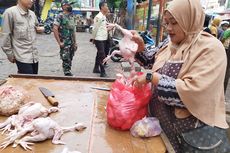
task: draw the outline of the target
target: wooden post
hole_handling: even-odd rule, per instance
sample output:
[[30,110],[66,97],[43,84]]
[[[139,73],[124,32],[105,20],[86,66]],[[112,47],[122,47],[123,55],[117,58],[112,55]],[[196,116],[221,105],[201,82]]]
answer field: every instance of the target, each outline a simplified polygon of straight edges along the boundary
[[147,23],[146,28],[147,32],[149,30],[149,26],[152,12],[152,0],[149,0],[148,11]]
[[156,47],[158,45],[161,40],[162,42],[163,30],[161,26],[162,18],[162,17],[164,9],[165,4],[165,0],[161,0],[158,2],[160,2],[159,6],[160,4],[158,18],[157,22],[158,20],[157,25],[157,30],[156,43]]
[[144,5],[144,12],[143,21],[142,32],[144,29],[145,22],[146,12],[146,7]]
[[[165,8],[165,2],[167,1],[163,0],[161,2],[161,23],[163,20],[163,15]],[[160,42],[163,41],[163,36],[164,30],[160,24],[161,28],[160,29]]]

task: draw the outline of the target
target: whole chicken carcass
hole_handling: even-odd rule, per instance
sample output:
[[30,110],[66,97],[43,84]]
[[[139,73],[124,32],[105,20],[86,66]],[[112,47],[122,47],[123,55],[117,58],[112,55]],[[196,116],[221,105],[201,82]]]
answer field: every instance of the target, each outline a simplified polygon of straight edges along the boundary
[[23,118],[23,120],[29,121],[39,117],[47,117],[50,113],[57,112],[59,109],[56,107],[52,107],[48,109],[45,107],[40,103],[31,102],[27,104],[20,108],[19,112],[18,113],[18,117]]
[[[40,117],[45,117],[49,115],[50,113],[57,112],[59,109],[56,107],[52,107],[48,109],[44,107],[41,103],[29,102],[21,107],[17,115],[13,115],[8,118],[5,122],[1,123],[0,124],[0,129],[4,130],[3,131],[2,133],[9,131],[10,133],[11,134],[20,130],[24,127],[24,125],[29,123],[34,119]],[[13,128],[14,128],[14,130],[10,130]]]
[[[28,149],[31,150],[33,149],[28,145],[32,145],[34,141],[35,142],[43,141],[47,139],[52,139],[52,143],[55,144],[66,144],[60,140],[61,136],[65,133],[71,131],[75,131],[73,130],[79,131],[83,130],[86,128],[82,123],[78,123],[73,126],[69,127],[62,127],[55,122],[55,121],[48,117],[44,118],[38,118],[33,120],[30,124],[25,127],[20,131],[17,133],[6,138],[6,141],[2,143],[0,147],[4,149],[6,147],[14,142],[15,142],[13,146],[14,147],[18,146],[16,145],[18,144],[22,146],[26,151]],[[31,132],[30,136],[28,136],[22,137],[25,135],[30,132]],[[15,139],[16,140],[19,139],[16,143]]]
[[136,43],[132,40],[133,36],[133,34],[128,30],[123,28],[117,24],[108,24],[107,27],[109,29],[111,29],[111,27],[115,27],[121,30],[121,31],[124,35],[124,36],[119,43],[119,49],[121,50],[116,50],[112,52],[112,54],[106,57],[103,61],[103,63],[104,63],[110,59],[110,58],[116,54],[118,54],[122,56],[123,58],[129,62],[131,66],[131,70],[134,70],[134,63],[135,59],[134,58],[138,48],[138,44]]

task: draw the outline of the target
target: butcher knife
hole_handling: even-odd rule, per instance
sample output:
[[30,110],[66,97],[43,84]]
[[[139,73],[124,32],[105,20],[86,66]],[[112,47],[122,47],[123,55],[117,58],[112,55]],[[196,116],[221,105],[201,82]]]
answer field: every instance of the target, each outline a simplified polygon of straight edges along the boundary
[[55,95],[48,89],[43,87],[39,87],[39,88],[42,93],[47,99],[51,105],[56,106],[58,106],[58,102],[56,98],[55,100]]
[[7,80],[3,79],[5,80],[0,80],[0,86],[7,82]]
[[110,91],[111,89],[110,88],[98,87],[90,87],[93,89],[101,90],[106,91]]

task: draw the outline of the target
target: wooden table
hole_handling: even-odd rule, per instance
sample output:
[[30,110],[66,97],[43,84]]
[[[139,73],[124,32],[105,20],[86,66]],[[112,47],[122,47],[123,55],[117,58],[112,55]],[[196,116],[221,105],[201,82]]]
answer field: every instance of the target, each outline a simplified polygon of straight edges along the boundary
[[[60,153],[66,147],[71,151],[77,150],[83,153],[166,153],[166,148],[160,136],[146,139],[136,138],[132,137],[129,131],[119,131],[112,128],[107,124],[105,108],[109,92],[93,89],[90,87],[103,87],[110,88],[113,79],[85,78],[63,77],[35,76],[21,75],[14,75],[6,80],[8,82],[3,85],[10,85],[23,87],[27,91],[31,101],[39,102],[48,108],[51,107],[45,98],[39,90],[38,87],[45,87],[51,90],[59,101],[60,111],[49,116],[62,126],[70,126],[77,122],[83,122],[87,127],[87,129],[81,132],[72,132],[64,134],[61,138],[62,141],[66,142],[66,145],[53,145],[50,140],[45,140],[47,141],[37,143],[33,145],[33,151],[27,151],[27,152],[44,153]],[[20,153],[25,152],[20,146],[13,148],[10,146],[0,153]],[[0,135],[1,143],[6,135]],[[0,121],[3,121],[7,118],[0,116]]]

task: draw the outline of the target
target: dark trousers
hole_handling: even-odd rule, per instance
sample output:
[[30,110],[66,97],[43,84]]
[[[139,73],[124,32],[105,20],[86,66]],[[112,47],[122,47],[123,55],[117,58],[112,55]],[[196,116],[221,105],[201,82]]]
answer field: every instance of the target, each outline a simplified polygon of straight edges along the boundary
[[224,83],[224,92],[225,90],[225,93],[227,88],[230,75],[230,46],[229,49],[226,50],[227,60],[227,66],[225,78]]
[[111,36],[108,36],[108,39],[106,40],[105,53],[106,57],[109,53],[110,46],[111,48],[112,46],[112,40]]
[[18,73],[23,74],[38,74],[38,62],[36,63],[24,63],[17,61],[16,60],[16,64],[18,69]]
[[102,64],[103,62],[103,60],[106,56],[106,48],[107,50],[106,46],[107,46],[106,42],[107,42],[106,40],[104,41],[95,40],[95,45],[97,49],[97,54],[96,56],[94,69],[95,69],[99,70],[100,68],[101,73],[105,73],[104,65]]

